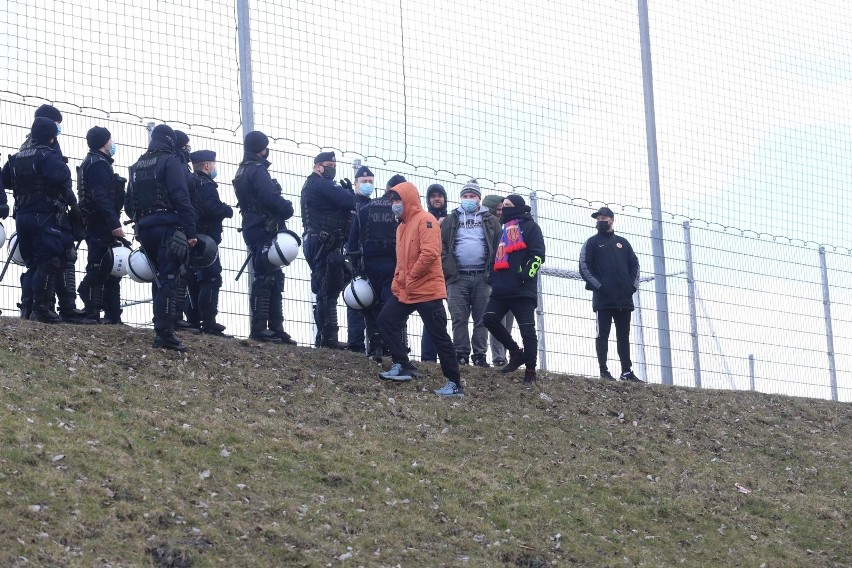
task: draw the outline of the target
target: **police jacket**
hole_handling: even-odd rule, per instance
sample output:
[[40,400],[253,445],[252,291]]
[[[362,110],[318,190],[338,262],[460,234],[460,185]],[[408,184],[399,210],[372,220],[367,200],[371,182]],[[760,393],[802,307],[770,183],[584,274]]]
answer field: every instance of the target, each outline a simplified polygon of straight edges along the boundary
[[[66,189],[64,203],[70,206],[77,204],[77,199],[73,191],[71,177],[70,174],[65,184]],[[58,138],[56,138],[52,144],[45,143],[51,150],[55,152],[66,165],[68,164],[68,160],[62,153]],[[21,151],[36,145],[36,143],[32,138],[31,133],[28,133],[20,148]]]
[[[458,280],[459,274],[455,248],[455,244],[459,223],[464,220],[465,213],[459,208],[454,210],[446,217],[441,225],[442,253],[442,263],[445,279],[448,284]],[[499,220],[485,207],[481,206],[476,214],[481,216],[484,236],[483,245],[486,250],[486,270],[493,261],[496,247],[495,241],[501,229]]]
[[597,234],[588,239],[581,248],[579,265],[580,273],[586,284],[586,289],[593,290],[593,310],[607,309],[620,310],[634,310],[633,294],[639,287],[639,261],[629,242],[624,238],[612,232]]
[[375,199],[360,207],[350,232],[347,247],[348,252],[360,252],[364,259],[384,257],[389,260],[395,260],[396,234],[398,223],[392,211],[390,200],[384,197]]
[[97,150],[90,150],[83,162],[77,169],[78,175],[78,186],[79,204],[88,232],[108,232],[121,227],[120,220],[120,213],[124,202],[126,181],[115,173],[112,166],[114,160],[109,156]]
[[125,211],[136,223],[137,229],[159,225],[176,225],[181,227],[187,238],[195,238],[197,234],[196,225],[196,213],[191,203],[186,177],[186,169],[174,153],[173,143],[156,135],[152,139],[148,149],[130,169],[130,173],[127,194],[125,198]]
[[[508,253],[509,267],[500,271],[493,268],[496,255],[500,253],[500,241],[502,237],[503,229],[498,230],[495,241],[495,255],[489,259],[489,267],[492,271],[491,278],[492,296],[504,299],[510,299],[514,297],[537,298],[537,290],[539,274],[538,269],[545,259],[545,242],[540,226],[534,221],[529,213],[522,213],[513,218],[504,219],[505,223],[517,218],[520,232],[525,248]],[[530,268],[534,269],[534,276],[530,276]]]
[[272,163],[256,154],[246,152],[234,178],[233,185],[242,217],[243,236],[247,244],[273,236],[278,230],[277,226],[293,216],[294,210],[292,203],[282,197],[282,187],[272,178],[267,170]]
[[2,169],[2,186],[12,189],[18,212],[45,213],[56,212],[57,204],[64,209],[69,204],[76,204],[76,196],[68,195],[71,177],[70,171],[62,156],[45,143],[35,142],[11,157]]
[[355,198],[354,194],[331,180],[325,178],[314,172],[307,179],[303,187],[301,195],[301,209],[302,221],[305,233],[311,232],[316,233],[326,232],[331,234],[336,233],[345,238],[344,234],[349,228],[349,224],[355,205]]
[[195,173],[200,183],[198,191],[198,205],[197,210],[199,217],[197,226],[198,232],[210,236],[217,244],[221,244],[224,218],[233,218],[233,209],[221,201],[217,189],[218,185],[208,174],[199,171]]

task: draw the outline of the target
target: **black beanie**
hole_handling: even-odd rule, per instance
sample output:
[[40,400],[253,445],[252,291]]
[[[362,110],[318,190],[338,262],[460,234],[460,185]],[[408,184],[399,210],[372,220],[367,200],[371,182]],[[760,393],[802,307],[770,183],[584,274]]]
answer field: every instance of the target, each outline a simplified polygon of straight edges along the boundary
[[427,199],[429,199],[433,193],[438,193],[442,194],[445,200],[447,199],[447,193],[445,189],[442,185],[436,183],[429,186],[427,190],[426,195]]
[[179,130],[175,130],[175,146],[177,149],[181,149],[185,147],[189,143],[189,139],[188,135],[183,132]]
[[52,119],[44,117],[39,117],[34,120],[31,129],[31,139],[35,142],[47,143],[52,139],[56,137],[58,132],[58,128],[56,124]]
[[254,154],[258,154],[268,147],[269,141],[268,137],[263,133],[259,131],[252,131],[247,134],[244,141],[244,147],[245,151]]
[[86,139],[88,147],[93,150],[99,150],[110,140],[111,134],[109,130],[103,127],[94,126],[87,132]]
[[511,194],[506,197],[509,201],[513,203],[514,206],[526,212],[530,212],[532,210],[527,206],[523,197],[519,195],[515,194]]
[[58,123],[62,123],[62,115],[60,111],[55,107],[51,105],[45,104],[39,107],[35,112],[35,118],[43,117],[49,119],[54,122]]
[[152,139],[159,138],[163,139],[168,138],[168,142],[174,145],[175,139],[175,133],[173,129],[167,125],[161,124],[155,127],[152,132]]
[[389,189],[407,181],[405,177],[400,174],[396,174],[389,179],[387,183],[386,189]]

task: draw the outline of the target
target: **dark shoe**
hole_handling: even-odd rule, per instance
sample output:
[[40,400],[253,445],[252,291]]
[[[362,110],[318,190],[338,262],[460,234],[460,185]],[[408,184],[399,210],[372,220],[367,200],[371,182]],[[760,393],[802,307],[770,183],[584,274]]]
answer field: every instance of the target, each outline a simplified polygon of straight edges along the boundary
[[536,382],[536,373],[535,369],[525,369],[523,381],[524,384],[530,384]]
[[268,330],[262,330],[260,331],[254,331],[250,333],[249,339],[260,342],[276,343],[278,344],[282,343],[282,339],[273,332]]
[[79,324],[97,324],[98,320],[87,317],[83,311],[74,309],[76,310],[65,312],[61,312],[59,315],[62,321],[66,323]]
[[165,332],[157,333],[152,344],[154,348],[161,348],[174,350],[180,352],[186,352],[187,346],[172,332]]
[[467,355],[461,354],[457,354],[457,359],[458,363],[460,366],[464,366],[469,364],[469,358]]
[[600,378],[606,380],[616,381],[616,378],[612,376],[610,372],[607,370],[603,370],[600,374]]
[[347,350],[348,350],[355,353],[362,353],[360,354],[366,353],[366,349],[365,345],[361,344],[359,345],[347,345]]
[[382,362],[383,352],[381,348],[376,348],[378,349],[373,349],[369,354],[370,358],[375,361],[375,362],[380,363]]
[[49,323],[54,324],[63,322],[57,313],[51,310],[33,310],[29,316],[29,320],[34,321],[45,323]]
[[502,368],[500,370],[501,373],[509,373],[517,370],[520,366],[524,364],[524,349],[518,349],[510,352],[510,359],[508,363]]
[[18,306],[20,311],[20,319],[29,320],[33,310],[29,307],[25,307],[21,302],[16,306]]
[[639,378],[631,370],[622,374],[620,378],[621,381],[641,383],[645,382]]
[[209,335],[226,338],[231,338],[234,336],[224,333],[225,328],[226,327],[220,324],[216,324],[208,326],[202,324],[201,331],[202,334]]
[[198,329],[199,326],[193,324],[188,321],[184,320],[177,320],[174,324],[175,329],[185,330]]
[[473,365],[477,367],[486,368],[490,367],[486,360],[486,355],[473,355]]
[[280,339],[283,344],[290,345],[298,345],[298,343],[294,340],[292,338],[288,333],[282,330],[275,331],[271,331]]
[[319,347],[336,350],[340,350],[344,351],[347,350],[347,344],[334,340],[330,340],[322,343]]

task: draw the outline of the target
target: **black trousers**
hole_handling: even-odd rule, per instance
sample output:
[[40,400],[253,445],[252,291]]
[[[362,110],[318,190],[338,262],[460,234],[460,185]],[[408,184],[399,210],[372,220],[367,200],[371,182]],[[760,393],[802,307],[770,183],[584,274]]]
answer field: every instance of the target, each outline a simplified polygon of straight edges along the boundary
[[597,334],[595,344],[600,371],[607,371],[608,342],[612,323],[615,323],[617,346],[617,351],[620,361],[622,374],[632,370],[632,363],[630,357],[630,348],[629,337],[632,311],[628,310],[599,309],[596,313],[597,317]]
[[509,311],[513,313],[521,335],[524,351],[524,361],[526,369],[535,370],[537,363],[537,348],[538,344],[535,326],[535,309],[538,301],[534,298],[517,297],[513,298],[499,298],[492,295],[489,299],[483,318],[483,322],[490,333],[509,351],[515,351],[521,348],[502,324],[503,319]]
[[409,364],[409,360],[406,347],[403,340],[403,330],[408,318],[413,312],[417,311],[421,318],[425,328],[432,336],[436,344],[442,372],[446,378],[460,386],[460,373],[454,345],[447,331],[447,316],[443,301],[437,300],[413,304],[402,304],[395,296],[391,296],[382,309],[378,317],[377,323],[385,346],[389,349],[394,363]]

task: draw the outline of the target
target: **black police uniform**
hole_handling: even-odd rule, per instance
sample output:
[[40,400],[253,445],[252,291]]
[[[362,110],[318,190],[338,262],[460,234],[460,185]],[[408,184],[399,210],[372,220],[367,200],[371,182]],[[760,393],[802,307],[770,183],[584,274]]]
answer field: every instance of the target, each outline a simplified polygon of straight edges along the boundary
[[135,222],[138,240],[155,270],[156,277],[153,286],[153,302],[155,337],[153,346],[182,350],[187,348],[174,334],[174,322],[176,311],[176,284],[188,254],[187,240],[196,237],[196,215],[191,203],[186,183],[185,168],[175,155],[174,135],[170,128],[160,125],[154,129],[148,149],[130,169],[130,178],[125,204],[125,211]]
[[[66,249],[73,248],[73,236],[69,219],[66,189],[71,179],[70,171],[60,155],[48,144],[57,134],[56,124],[48,118],[37,118],[33,124],[30,146],[11,157],[2,170],[3,186],[12,188],[16,207],[16,224],[19,249],[30,274],[21,280],[29,288],[33,304],[30,317],[43,322],[54,323],[61,321],[53,309],[57,283],[64,263]],[[28,293],[26,287],[22,295],[22,304]]]
[[[198,298],[199,288],[194,268],[190,266],[191,257],[188,257],[187,262],[183,267],[176,284],[176,298],[175,329],[190,329],[197,334],[201,324],[201,317],[197,304],[192,301]],[[201,180],[191,169],[187,135],[180,131],[176,131],[176,155],[182,166],[191,203],[196,213],[196,219],[200,218],[200,212],[201,206],[199,192]],[[198,233],[204,232],[197,228]],[[187,320],[183,319],[186,312]]]
[[[223,325],[217,323],[219,293],[223,283],[222,276],[222,266],[218,256],[213,264],[207,267],[198,269],[194,274],[197,288],[191,288],[190,292],[193,306],[198,310],[202,325],[202,330],[207,333],[221,334],[225,329]],[[233,218],[233,209],[220,200],[216,182],[206,173],[200,171],[195,173],[199,181],[198,196],[198,232],[209,236],[218,244],[222,242],[223,224],[224,218]]]
[[391,285],[396,265],[396,232],[398,223],[391,209],[391,201],[385,196],[371,201],[359,209],[350,232],[347,250],[354,253],[360,253],[360,271],[369,281],[376,295],[373,305],[364,313],[370,355],[378,359],[383,355],[382,339],[377,326],[376,319],[385,303],[391,296]]
[[286,229],[285,221],[293,216],[294,210],[291,202],[283,198],[281,186],[271,178],[268,169],[271,163],[259,155],[246,151],[233,181],[233,185],[242,217],[242,234],[245,242],[250,251],[254,278],[250,298],[251,307],[250,338],[262,341],[296,344],[283,329],[283,293],[284,275],[281,268],[270,263],[267,257],[267,253],[273,240],[279,231]]
[[311,271],[311,288],[316,297],[314,317],[317,328],[316,346],[338,347],[337,299],[345,285],[343,246],[346,239],[345,235],[355,206],[355,198],[352,192],[335,183],[333,179],[327,179],[314,172],[307,179],[301,192],[301,211],[304,230],[303,251]]
[[[369,336],[365,337],[366,333],[366,321],[364,311],[347,308],[347,349],[354,352],[366,353],[366,343],[365,339],[369,341]],[[355,210],[349,230],[344,233],[347,237],[351,233],[351,228],[356,222],[357,216],[362,207],[372,202],[371,198],[360,193],[356,193],[355,198]],[[345,249],[350,259],[352,265],[357,267],[361,262],[360,254],[349,254],[354,251],[347,245]]]
[[83,162],[78,168],[78,184],[79,204],[85,227],[85,239],[88,251],[86,274],[78,289],[85,307],[86,316],[94,320],[100,320],[100,313],[104,310],[106,323],[115,324],[121,323],[120,291],[120,277],[110,275],[112,267],[110,258],[107,254],[110,247],[117,243],[111,232],[121,226],[120,216],[125,196],[126,179],[114,172],[112,157],[97,150],[90,150]]

